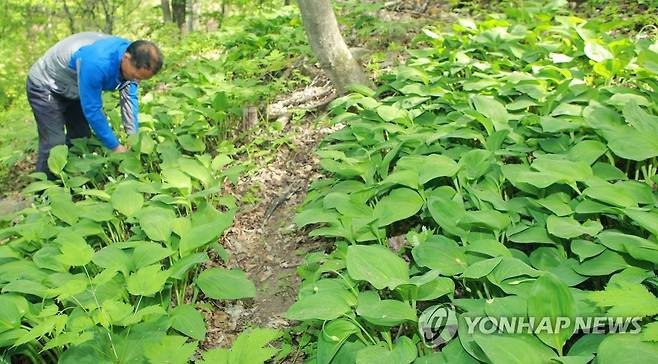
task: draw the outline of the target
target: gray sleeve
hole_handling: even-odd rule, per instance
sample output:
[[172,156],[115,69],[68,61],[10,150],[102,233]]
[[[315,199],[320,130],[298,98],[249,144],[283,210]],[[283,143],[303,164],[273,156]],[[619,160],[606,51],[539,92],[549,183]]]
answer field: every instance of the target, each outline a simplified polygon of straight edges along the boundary
[[120,90],[120,103],[122,122],[127,134],[131,135],[137,133],[139,127],[138,118],[137,83],[132,82]]

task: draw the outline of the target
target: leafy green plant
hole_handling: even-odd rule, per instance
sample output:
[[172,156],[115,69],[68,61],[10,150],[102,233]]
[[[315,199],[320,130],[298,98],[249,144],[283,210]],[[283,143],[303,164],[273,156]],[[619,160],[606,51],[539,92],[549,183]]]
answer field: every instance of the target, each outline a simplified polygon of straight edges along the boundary
[[[647,362],[658,358],[651,328],[655,320],[657,241],[656,157],[655,68],[656,54],[648,42],[611,38],[593,24],[569,15],[558,3],[533,2],[479,22],[463,20],[454,25],[452,34],[427,27],[417,39],[418,49],[409,50],[410,60],[383,78],[379,89],[354,88],[354,92],[331,103],[333,121],[346,126],[328,137],[317,153],[328,177],[312,184],[303,208],[295,219],[298,226],[313,226],[310,235],[335,239],[336,251],[310,254],[298,272],[304,281],[295,304],[288,311],[288,317],[302,322],[300,328],[315,337],[306,348],[310,362],[463,363],[509,363],[590,362],[596,354],[598,363],[615,363],[637,355]],[[418,330],[419,313],[436,304],[453,304],[458,320],[458,337],[437,351],[424,345]],[[572,324],[558,331],[509,334],[468,331],[469,319],[510,317],[543,319],[554,327],[563,318]],[[574,318],[636,316],[644,334],[574,335]],[[611,344],[625,343],[611,351]]]

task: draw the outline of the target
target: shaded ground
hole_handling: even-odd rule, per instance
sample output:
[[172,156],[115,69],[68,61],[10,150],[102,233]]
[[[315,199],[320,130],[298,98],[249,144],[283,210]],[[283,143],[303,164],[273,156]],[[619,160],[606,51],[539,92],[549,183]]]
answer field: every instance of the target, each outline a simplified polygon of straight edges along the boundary
[[30,182],[28,175],[33,172],[34,166],[35,154],[31,153],[24,159],[18,161],[10,168],[6,171],[7,173],[0,176],[0,220],[5,216],[21,210],[30,204],[24,199],[19,192]]

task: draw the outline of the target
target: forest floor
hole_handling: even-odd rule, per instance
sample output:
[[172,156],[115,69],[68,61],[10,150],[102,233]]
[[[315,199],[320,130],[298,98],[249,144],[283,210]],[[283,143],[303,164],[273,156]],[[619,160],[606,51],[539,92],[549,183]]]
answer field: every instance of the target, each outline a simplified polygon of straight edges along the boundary
[[[229,254],[229,268],[239,268],[245,271],[257,287],[256,299],[232,301],[214,301],[214,309],[206,314],[208,333],[202,347],[228,346],[238,334],[248,327],[265,327],[281,329],[290,327],[291,323],[284,318],[287,308],[295,302],[299,280],[295,271],[308,251],[321,250],[325,244],[320,240],[308,237],[306,230],[297,229],[293,223],[297,208],[302,204],[310,183],[321,176],[318,159],[314,156],[314,149],[324,136],[336,130],[310,114],[297,124],[288,126],[281,132],[289,135],[288,142],[276,150],[271,162],[253,172],[242,176],[235,187],[226,191],[238,197],[239,209],[231,226],[220,241]],[[225,265],[219,256],[213,256],[209,266]]]

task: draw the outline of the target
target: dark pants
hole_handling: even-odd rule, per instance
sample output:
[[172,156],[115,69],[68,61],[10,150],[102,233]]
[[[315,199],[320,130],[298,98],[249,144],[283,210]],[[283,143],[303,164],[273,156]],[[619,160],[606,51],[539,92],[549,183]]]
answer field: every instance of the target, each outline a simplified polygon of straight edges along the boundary
[[77,138],[87,138],[91,136],[89,125],[83,114],[79,100],[65,98],[45,88],[37,86],[28,78],[27,83],[27,97],[32,109],[37,125],[39,140],[39,147],[36,165],[36,171],[46,173],[50,180],[54,178],[48,167],[47,162],[50,150],[55,146],[66,144],[71,145],[70,140]]

